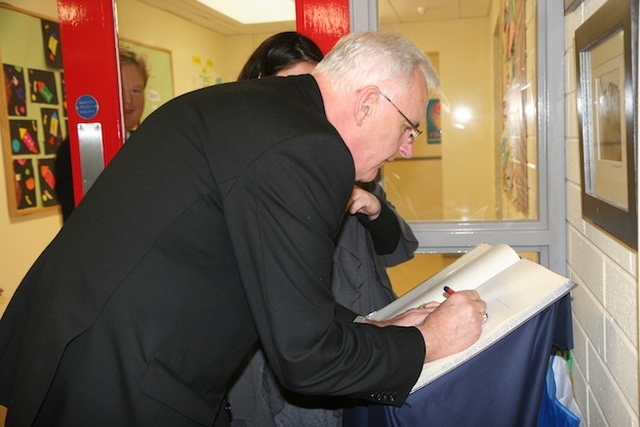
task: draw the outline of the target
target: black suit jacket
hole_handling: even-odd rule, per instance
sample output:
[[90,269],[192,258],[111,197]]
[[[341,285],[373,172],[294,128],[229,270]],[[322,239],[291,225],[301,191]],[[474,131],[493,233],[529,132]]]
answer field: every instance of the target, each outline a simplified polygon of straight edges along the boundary
[[284,385],[302,393],[350,396],[401,405],[421,370],[425,349],[420,333],[415,328],[384,328],[352,323],[355,314],[334,303],[330,281],[334,237],[353,185],[354,165],[347,147],[325,117],[321,95],[311,75],[227,84],[196,91],[173,100],[148,117],[97,180],[75,212],[24,279],[0,323],[0,402],[8,407],[7,426],[48,425],[146,425],[169,426],[212,425],[217,421],[229,378],[251,345],[259,338],[273,370]]

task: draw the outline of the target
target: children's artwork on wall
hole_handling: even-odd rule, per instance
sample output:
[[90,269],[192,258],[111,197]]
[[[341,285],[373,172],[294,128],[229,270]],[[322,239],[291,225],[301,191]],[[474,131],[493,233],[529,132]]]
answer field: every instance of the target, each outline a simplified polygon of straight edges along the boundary
[[[60,75],[61,91],[62,97],[63,117],[68,117],[67,108],[67,103],[65,87],[65,83],[64,72],[61,72]],[[64,128],[67,129],[67,127]]]
[[44,149],[46,154],[55,154],[59,146],[62,141],[61,124],[59,113],[57,109],[42,108],[41,111],[44,139]]
[[63,66],[62,55],[60,40],[60,30],[59,25],[57,22],[41,19],[42,35],[45,61],[48,67],[53,68],[62,69]]
[[7,97],[7,108],[9,116],[27,116],[26,97],[26,91],[24,73],[22,67],[9,64],[3,64],[4,78],[4,85]]
[[504,12],[502,16],[502,25],[503,31],[501,35],[503,71],[502,91],[503,105],[503,116],[501,146],[502,188],[506,196],[514,205],[517,211],[525,214],[529,213],[528,196],[527,157],[527,131],[524,104],[525,104],[523,88],[527,85],[526,62],[525,0],[509,0],[504,3]]
[[11,150],[14,155],[27,154],[39,154],[40,150],[38,142],[38,126],[36,120],[10,120],[10,124]]
[[39,181],[40,199],[42,202],[43,206],[53,206],[59,203],[58,202],[55,191],[55,178],[53,174],[55,159],[49,158],[41,158],[37,160],[38,169],[37,167],[37,174]]
[[36,183],[33,166],[33,159],[20,158],[13,161],[13,172],[14,176],[16,201],[18,209],[27,209],[37,207],[35,182]]
[[31,101],[35,103],[40,103],[52,105],[58,105],[58,101],[57,88],[55,76],[54,72],[33,69],[29,69],[28,72],[29,77],[30,97]]
[[203,61],[200,56],[193,54],[192,57],[192,69],[191,80],[190,85],[192,90],[200,89],[214,84],[214,79],[211,73],[213,66],[213,61],[209,60]]
[[57,147],[67,135],[66,101],[64,94],[64,82],[58,24],[4,4],[0,4],[0,58],[5,89],[0,94],[0,144],[4,158],[3,169],[7,191],[10,216],[19,216],[58,208],[54,190],[55,184],[53,169]]

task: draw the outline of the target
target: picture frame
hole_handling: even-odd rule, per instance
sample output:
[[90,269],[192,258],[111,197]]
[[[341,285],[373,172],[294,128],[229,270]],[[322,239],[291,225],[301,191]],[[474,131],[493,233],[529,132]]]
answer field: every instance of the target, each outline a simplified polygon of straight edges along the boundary
[[54,165],[57,148],[67,134],[67,116],[64,86],[64,70],[58,66],[62,63],[58,24],[50,19],[4,4],[0,5],[0,75],[5,83],[5,90],[0,91],[0,141],[9,214],[13,217],[60,210],[55,190]]
[[578,6],[584,2],[584,0],[564,0],[564,2],[565,14],[569,13],[575,10]]
[[638,220],[636,203],[637,173],[636,157],[637,99],[637,0],[609,0],[575,31],[575,40],[580,151],[580,161],[582,192],[582,216],[586,219],[632,248],[637,249]]

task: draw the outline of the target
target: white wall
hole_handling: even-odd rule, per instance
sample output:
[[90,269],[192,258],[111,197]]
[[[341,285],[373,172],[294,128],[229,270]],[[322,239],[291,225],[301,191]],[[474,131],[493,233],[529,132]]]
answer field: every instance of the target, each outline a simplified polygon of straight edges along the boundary
[[565,17],[565,70],[566,92],[565,97],[567,170],[566,174],[568,243],[568,258],[570,277],[579,285],[573,293],[575,360],[573,372],[575,394],[587,426],[605,426],[616,427],[639,426],[638,389],[638,264],[637,251],[630,249],[583,219],[581,215],[581,192],[579,158],[578,122],[576,106],[576,66],[574,44],[574,31],[603,4],[605,0],[587,0],[576,11]]

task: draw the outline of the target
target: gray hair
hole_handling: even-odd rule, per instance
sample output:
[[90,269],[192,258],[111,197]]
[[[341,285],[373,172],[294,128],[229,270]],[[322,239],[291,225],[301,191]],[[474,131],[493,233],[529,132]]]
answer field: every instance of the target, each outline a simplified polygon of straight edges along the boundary
[[440,90],[440,83],[438,75],[428,57],[406,36],[393,31],[380,31],[378,32],[356,32],[343,37],[318,65],[313,73],[322,74],[335,90],[344,93],[356,90],[368,85],[375,85],[390,80],[409,82],[413,79],[415,70],[420,70],[427,83],[431,94]]

